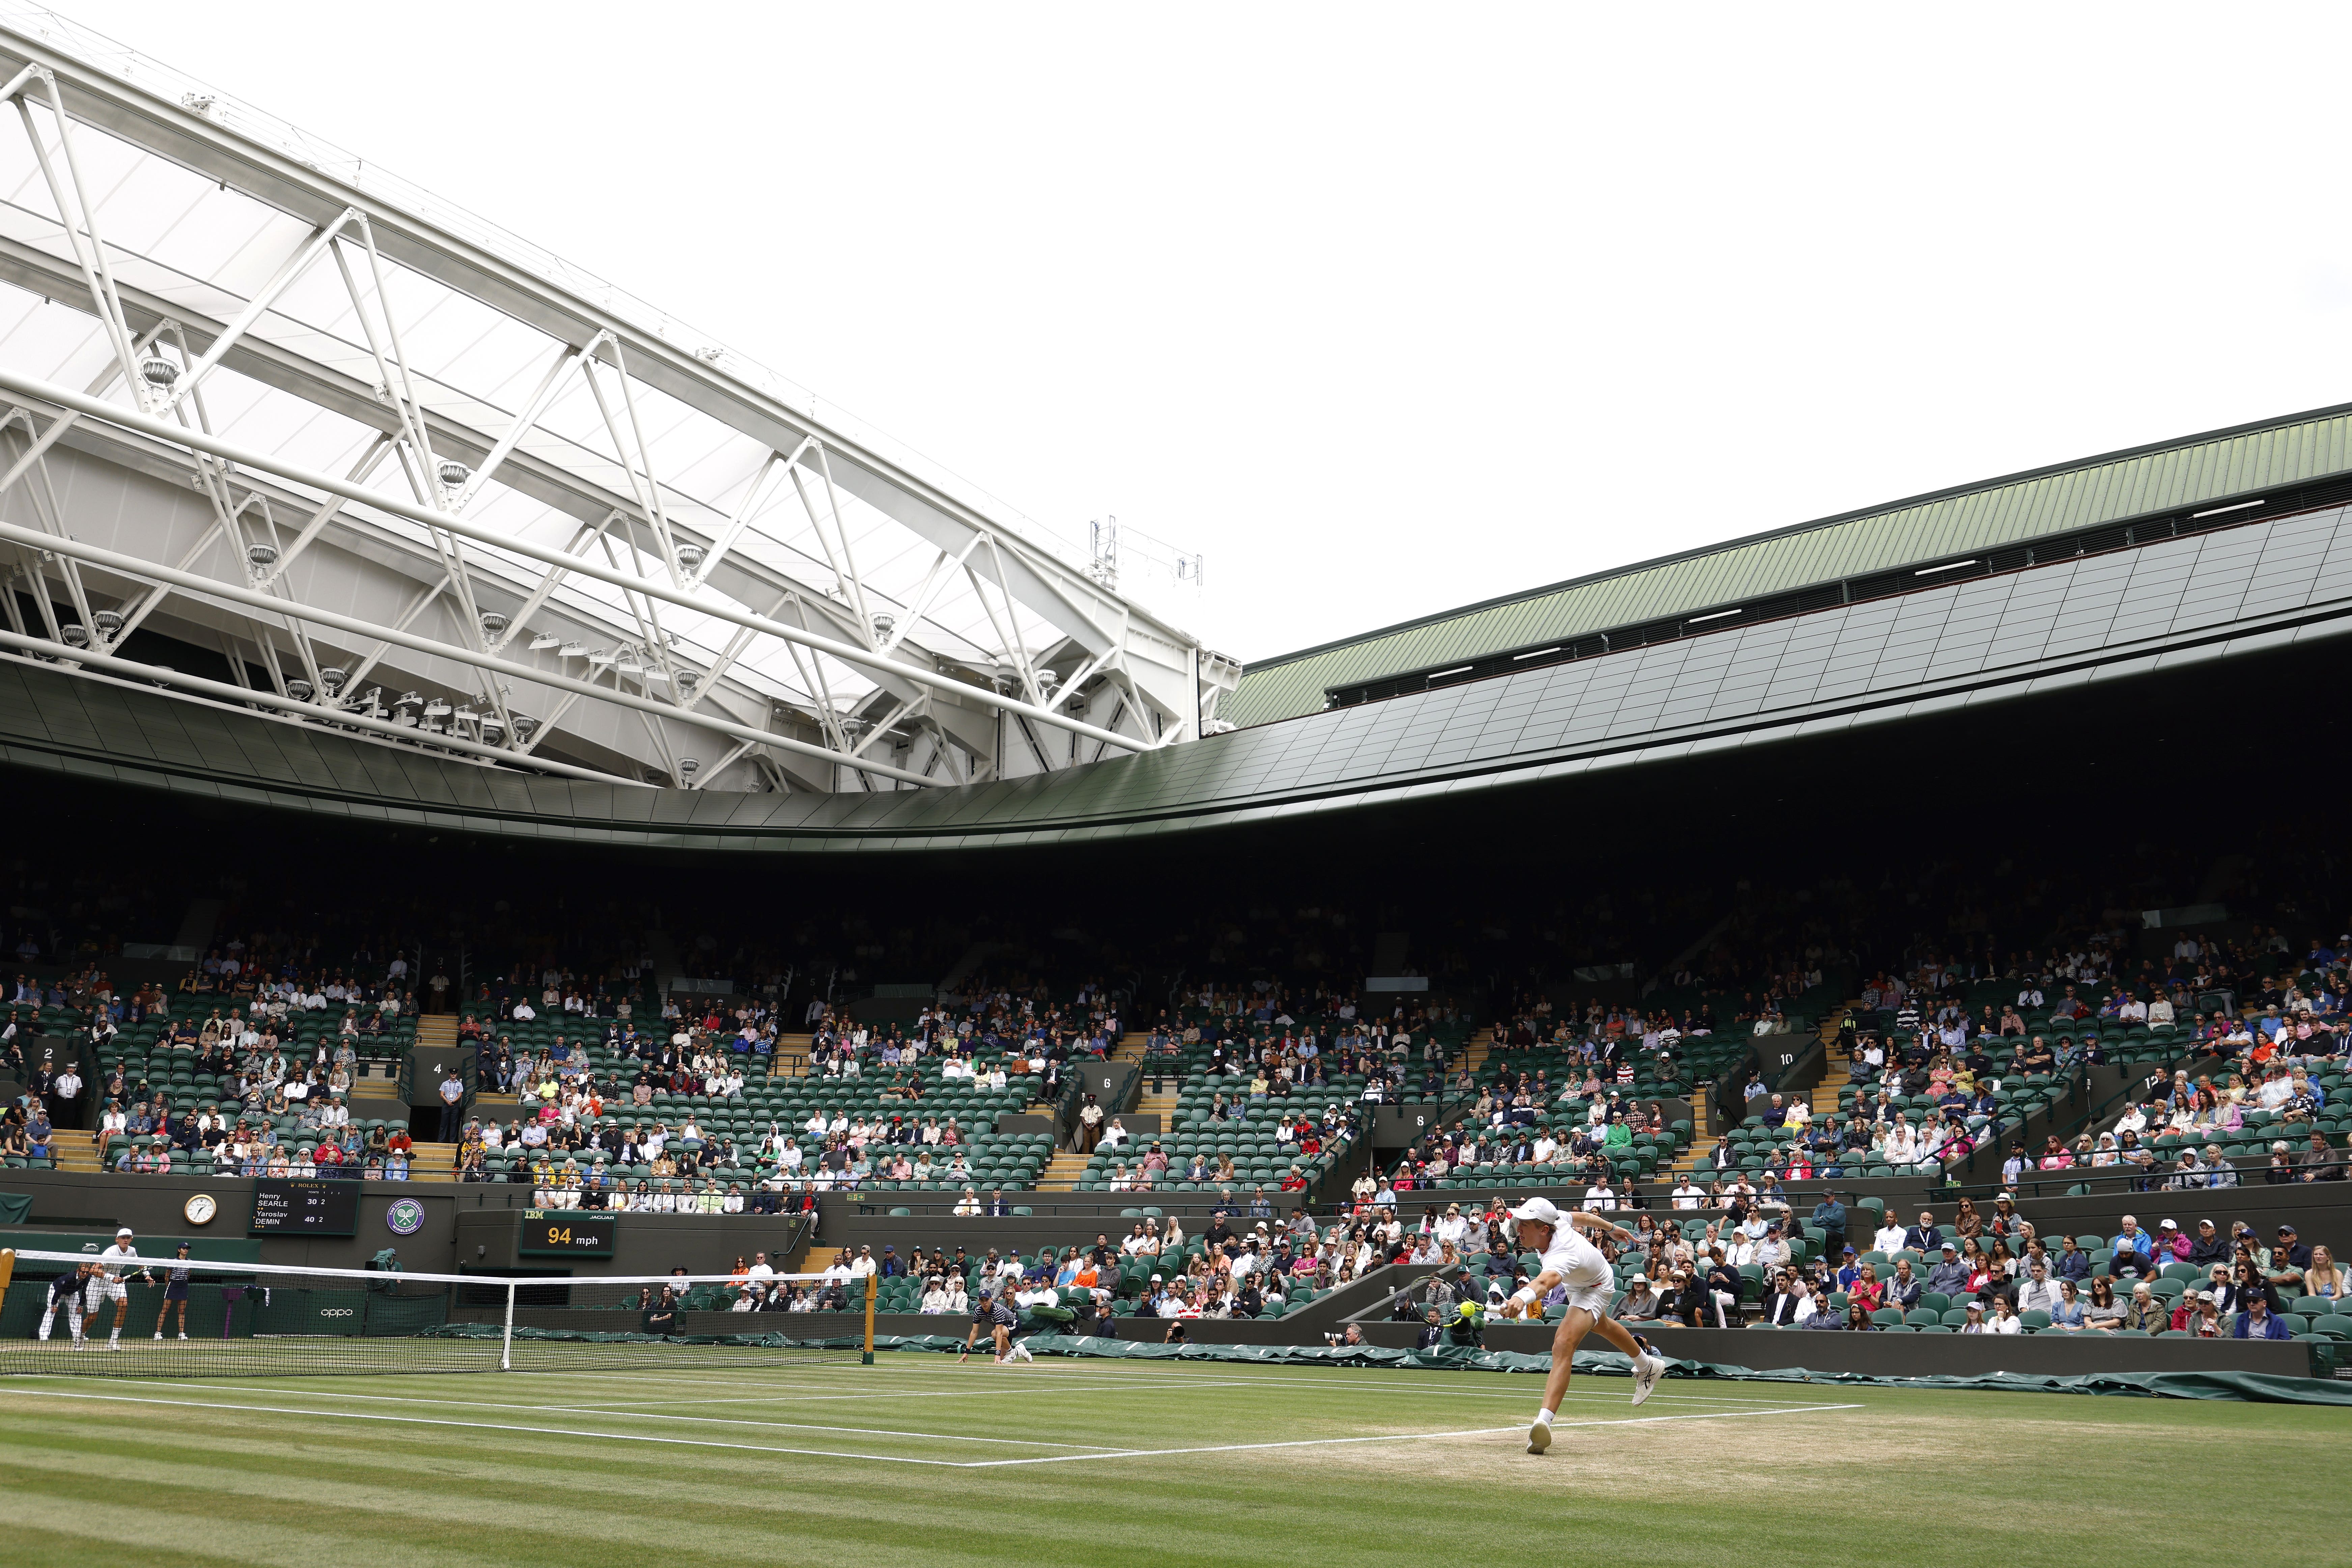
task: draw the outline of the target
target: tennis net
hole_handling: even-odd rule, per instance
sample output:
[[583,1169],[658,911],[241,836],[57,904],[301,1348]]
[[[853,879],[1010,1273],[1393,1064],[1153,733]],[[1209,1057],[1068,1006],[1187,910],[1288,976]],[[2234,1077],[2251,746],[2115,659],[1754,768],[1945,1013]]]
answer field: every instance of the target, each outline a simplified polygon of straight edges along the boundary
[[0,1375],[312,1375],[497,1371],[576,1371],[872,1360],[873,1297],[865,1279],[830,1280],[819,1275],[593,1277],[475,1273],[447,1275],[216,1262],[136,1255],[121,1260],[85,1253],[0,1250]]

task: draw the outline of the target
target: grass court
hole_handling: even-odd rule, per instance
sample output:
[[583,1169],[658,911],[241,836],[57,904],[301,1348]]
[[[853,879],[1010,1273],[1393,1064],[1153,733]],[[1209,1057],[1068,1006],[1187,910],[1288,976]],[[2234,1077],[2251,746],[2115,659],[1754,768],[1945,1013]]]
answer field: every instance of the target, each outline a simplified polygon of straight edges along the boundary
[[180,1564],[494,1564],[827,1563],[1048,1564],[1460,1561],[1465,1553],[1591,1560],[1598,1542],[1690,1565],[1857,1562],[1906,1542],[1947,1541],[1981,1561],[2072,1563],[2113,1552],[2130,1518],[2173,1511],[2186,1477],[2199,1497],[2251,1503],[2291,1529],[2301,1560],[2344,1563],[2352,1411],[2136,1398],[1798,1386],[1673,1379],[1636,1411],[1624,1376],[1578,1376],[1560,1412],[1556,1447],[1541,1459],[1522,1451],[1540,1383],[1527,1375],[1045,1360],[1017,1367],[886,1352],[874,1366],[826,1363],[400,1376],[17,1377],[0,1386],[1,1563],[46,1565],[157,1552]]

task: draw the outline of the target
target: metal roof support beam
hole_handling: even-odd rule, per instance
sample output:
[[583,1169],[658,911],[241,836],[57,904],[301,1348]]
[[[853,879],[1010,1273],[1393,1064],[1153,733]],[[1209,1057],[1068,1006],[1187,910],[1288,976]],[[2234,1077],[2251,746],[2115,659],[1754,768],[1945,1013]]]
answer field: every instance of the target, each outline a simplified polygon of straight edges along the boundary
[[[836,505],[831,511],[838,543],[826,532],[797,466],[789,472],[812,531],[823,547],[835,579],[836,590],[841,592],[862,630],[863,638],[870,645],[875,641],[873,622],[866,606],[863,584],[856,572],[845,531],[842,526]],[[828,481],[828,499],[834,499]],[[824,454],[820,447],[817,451],[821,461]]]
[[961,552],[952,557],[944,550],[940,551],[916,594],[905,607],[903,621],[881,645],[877,651],[889,655],[903,642],[936,597],[940,588],[954,576],[954,569],[962,567],[971,552],[985,536],[976,531]]
[[[780,458],[772,448],[752,479],[724,530],[708,547],[702,563],[688,580],[693,586],[704,583],[757,514],[765,509],[757,505],[768,479],[780,464],[788,471],[812,446],[814,437],[806,437],[786,457]],[[772,497],[775,489],[770,489],[766,493]]]
[[[345,505],[344,498],[335,495],[317,508],[295,538],[285,546],[277,561],[258,574],[258,580],[265,583],[281,575],[295,558],[307,550]],[[355,484],[368,479],[395,442],[390,435],[378,433],[347,476]]]
[[71,205],[34,120],[22,86],[11,94],[43,178],[57,206],[59,218],[125,379],[143,408],[150,394],[138,374],[131,336],[109,268],[73,148],[69,121],[63,109],[54,76],[47,69],[35,68],[14,79],[21,85],[35,78],[45,87],[73,188]]
[[[124,615],[122,624],[111,638],[104,639],[108,647],[117,647],[129,637],[164,600],[173,592],[169,584],[156,584],[142,596],[135,607]],[[217,518],[174,564],[179,570],[187,571],[224,533],[224,526]]]
[[586,345],[577,350],[562,350],[539,385],[509,428],[492,447],[449,502],[451,512],[466,512],[482,487],[489,480],[523,437],[535,427],[572,371],[582,367],[607,337],[601,332]]
[[[44,530],[63,539],[67,533],[60,508],[45,462],[36,462],[27,490],[36,517]],[[58,556],[61,574],[79,623],[94,646],[100,638],[78,563],[68,556]]]
[[[523,628],[528,619],[537,614],[568,574],[562,567],[550,567],[528,598],[510,618],[507,628],[489,651],[501,652]],[[610,512],[593,529],[583,524],[565,548],[566,555],[583,551],[596,542],[622,514],[616,510]]]
[[[810,410],[751,376],[723,371],[688,346],[664,342],[651,319],[565,285],[536,258],[520,262],[425,218],[406,215],[261,134],[239,132],[159,102],[152,91],[76,57],[77,40],[38,36],[20,24],[0,28],[0,54],[52,70],[78,114],[138,151],[158,155],[315,225],[351,205],[368,214],[384,257],[561,341],[580,342],[597,330],[610,330],[625,343],[637,378],[679,402],[780,451],[814,434],[835,458],[835,483],[942,548],[960,549],[971,530],[995,527],[993,520],[874,447],[814,418]],[[1017,596],[1091,646],[1095,632],[1080,633],[1065,600],[1097,606],[1108,600],[1076,567],[1017,539],[1011,546]],[[1194,646],[1189,636],[1145,614],[1139,622],[1179,647]]]
[[641,434],[635,427],[634,402],[628,395],[628,378],[625,371],[618,373],[635,443],[624,435],[593,360],[583,363],[583,374],[591,391],[619,463],[627,478],[644,521],[658,542],[674,583],[679,580],[675,544],[660,501],[658,482],[653,477],[648,458],[644,463],[644,473],[640,473],[640,459],[644,458]]
[[200,434],[1,366],[0,390],[60,409],[78,411],[116,426],[192,450],[204,452],[324,493],[338,494],[429,528],[436,527],[515,554],[569,568],[588,576],[832,656],[856,669],[925,684],[971,703],[1028,716],[1069,731],[1099,739],[1108,734],[1114,746],[1131,752],[1151,749],[1151,743],[1098,729],[934,671],[878,657],[874,652],[757,616],[723,603],[699,600],[685,590],[563,555],[558,549],[289,463],[280,458],[207,434]]
[[[0,541],[73,557],[135,579],[172,583],[196,594],[277,616],[289,616],[362,637],[378,638],[433,657],[447,658],[555,690],[573,690],[624,707],[658,714],[675,713],[675,707],[617,689],[608,692],[556,673],[394,630],[316,606],[289,605],[252,590],[168,568],[73,540],[54,538],[0,521]],[[926,782],[919,775],[888,765],[844,758],[836,753],[720,718],[698,715],[692,721],[698,725],[883,776],[919,784]]]
[[158,412],[166,411],[194,394],[201,382],[293,282],[298,281],[334,242],[338,235],[360,215],[348,207],[331,222],[318,228],[282,262],[278,269],[221,333],[217,334],[201,357],[187,364],[170,391],[159,403]]
[[698,773],[697,777],[686,784],[685,787],[690,791],[699,791],[714,778],[753,749],[754,742],[745,740],[739,742],[723,756],[709,768]]
[[[271,709],[299,720],[320,722],[323,718],[311,704],[278,694],[264,693],[169,668],[75,649],[64,644],[11,633],[0,633],[0,645],[18,651],[68,658],[74,666],[131,679],[176,688],[227,704]],[[358,714],[337,714],[331,721],[333,728],[356,729],[414,745],[415,732],[390,722]],[[504,764],[512,760],[509,754],[452,734],[436,737],[432,747]],[[629,784],[635,782],[599,771],[549,760],[532,759],[538,770],[599,783]]]

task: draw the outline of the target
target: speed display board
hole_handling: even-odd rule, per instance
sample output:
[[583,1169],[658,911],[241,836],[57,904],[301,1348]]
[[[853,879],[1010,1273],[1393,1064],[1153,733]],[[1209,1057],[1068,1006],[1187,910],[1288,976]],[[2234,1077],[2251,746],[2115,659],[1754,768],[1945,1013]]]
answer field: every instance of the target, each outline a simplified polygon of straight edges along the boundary
[[608,1258],[614,1253],[617,1222],[613,1215],[567,1211],[530,1211],[522,1213],[517,1251],[523,1256]]

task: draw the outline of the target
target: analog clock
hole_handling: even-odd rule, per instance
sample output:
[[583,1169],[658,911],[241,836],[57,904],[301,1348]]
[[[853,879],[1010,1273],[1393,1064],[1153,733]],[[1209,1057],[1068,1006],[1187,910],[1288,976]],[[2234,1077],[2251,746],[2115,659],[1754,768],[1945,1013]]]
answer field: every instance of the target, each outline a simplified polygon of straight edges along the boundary
[[208,1224],[216,1216],[218,1206],[216,1199],[209,1194],[199,1193],[189,1196],[184,1206],[184,1216],[190,1224],[200,1226]]

